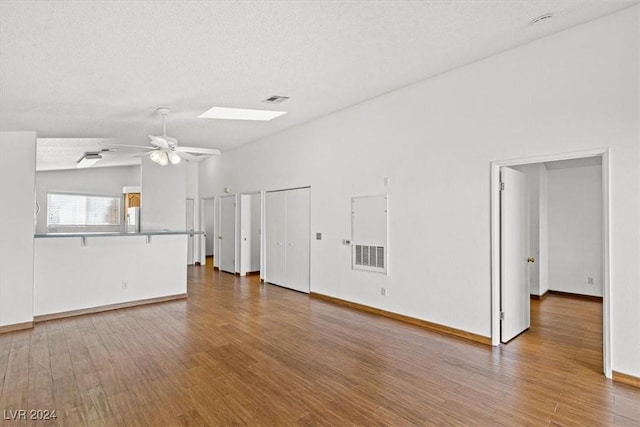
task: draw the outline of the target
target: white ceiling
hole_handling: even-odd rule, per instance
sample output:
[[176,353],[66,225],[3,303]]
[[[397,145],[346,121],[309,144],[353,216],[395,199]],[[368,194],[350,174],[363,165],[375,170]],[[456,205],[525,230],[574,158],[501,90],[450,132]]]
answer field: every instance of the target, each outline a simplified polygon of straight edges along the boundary
[[[229,149],[410,84],[638,3],[634,0],[470,1],[247,1],[243,2],[183,1],[84,1],[0,2],[0,130],[36,130],[42,138],[113,138],[120,144],[147,145],[147,134],[161,134],[161,119],[153,113],[160,106],[171,107],[166,133],[179,139],[181,145]],[[213,105],[232,107],[284,110],[289,113],[270,122],[224,121],[196,118]],[[280,105],[271,105],[260,102],[273,94],[292,97]],[[527,25],[531,19],[551,11],[555,17],[534,26]]]
[[99,153],[103,158],[92,167],[107,167],[133,165],[139,165],[141,161],[140,157],[131,156],[139,152],[113,147],[114,141],[107,138],[38,138],[37,142],[36,171],[42,171],[72,169],[76,168],[77,162],[87,153]]

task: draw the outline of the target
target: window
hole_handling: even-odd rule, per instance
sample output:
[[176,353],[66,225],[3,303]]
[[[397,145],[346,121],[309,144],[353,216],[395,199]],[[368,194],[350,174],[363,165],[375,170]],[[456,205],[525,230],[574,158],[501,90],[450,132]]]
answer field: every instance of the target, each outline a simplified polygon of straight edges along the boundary
[[120,217],[120,211],[121,201],[119,196],[105,196],[73,194],[47,193],[47,226],[53,227],[62,226],[119,226],[121,222]]

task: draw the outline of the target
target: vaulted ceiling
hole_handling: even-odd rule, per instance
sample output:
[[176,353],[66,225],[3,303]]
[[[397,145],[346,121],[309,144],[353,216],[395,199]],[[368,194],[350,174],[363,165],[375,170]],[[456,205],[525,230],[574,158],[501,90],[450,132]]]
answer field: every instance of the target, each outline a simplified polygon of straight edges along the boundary
[[[161,120],[155,113],[156,107],[171,107],[166,130],[183,145],[219,148],[224,151],[410,84],[638,3],[634,1],[553,0],[549,1],[471,1],[247,1],[243,2],[183,1],[51,1],[44,2],[1,1],[0,6],[0,130],[34,130],[43,138],[113,138],[120,144],[146,145],[150,134],[161,134]],[[213,106],[285,110],[288,114],[268,122],[201,119],[196,117]],[[260,102],[271,95],[283,95],[291,98],[278,106]],[[531,19],[552,12],[554,17],[531,26]]]

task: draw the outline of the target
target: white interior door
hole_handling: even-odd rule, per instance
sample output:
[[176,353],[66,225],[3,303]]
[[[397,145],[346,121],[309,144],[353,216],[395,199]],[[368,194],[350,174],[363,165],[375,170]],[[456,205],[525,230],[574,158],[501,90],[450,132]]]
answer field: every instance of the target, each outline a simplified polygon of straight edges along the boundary
[[283,286],[287,285],[286,284],[286,219],[287,211],[286,206],[287,198],[285,190],[276,192],[267,192],[265,198],[265,258],[266,266],[264,274],[265,281]]
[[245,276],[249,269],[251,261],[251,214],[251,206],[252,200],[250,195],[240,195],[240,276]]
[[[194,230],[194,199],[186,199],[186,230],[193,232]],[[193,234],[188,236],[187,255],[187,265],[194,265],[194,243],[195,239]]]
[[260,271],[261,261],[261,223],[262,219],[261,210],[262,198],[261,194],[251,194],[251,211],[250,215],[251,219],[250,248],[250,254],[251,260],[249,264],[248,272],[256,272]]
[[524,173],[504,166],[501,170],[501,181],[504,186],[501,192],[501,316],[501,342],[507,342],[530,327],[530,296],[528,278],[528,236],[527,209],[528,211],[526,178]]
[[226,196],[220,198],[220,216],[219,239],[220,243],[219,260],[219,266],[220,270],[235,274],[236,237],[236,200],[235,196]]
[[307,293],[309,292],[310,260],[310,212],[309,188],[287,191],[286,236],[287,236],[286,255],[286,285],[288,288]]

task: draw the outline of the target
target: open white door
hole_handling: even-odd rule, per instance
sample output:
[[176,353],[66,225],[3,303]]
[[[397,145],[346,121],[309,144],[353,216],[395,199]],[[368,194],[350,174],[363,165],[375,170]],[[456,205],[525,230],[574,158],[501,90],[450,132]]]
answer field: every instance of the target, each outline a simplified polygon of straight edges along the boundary
[[[187,198],[186,201],[186,230],[193,232],[194,230],[194,199]],[[188,236],[187,257],[187,265],[194,265],[194,243],[195,239],[193,234]]]
[[220,221],[219,238],[220,242],[219,265],[220,270],[235,274],[236,237],[236,198],[234,194],[233,196],[220,197]]
[[528,278],[528,222],[527,187],[525,174],[509,167],[502,167],[501,172],[502,191],[501,196],[501,340],[504,344],[530,327],[530,296]]

